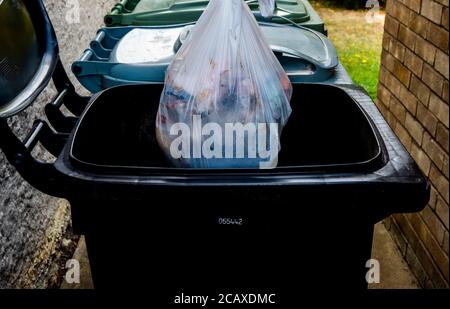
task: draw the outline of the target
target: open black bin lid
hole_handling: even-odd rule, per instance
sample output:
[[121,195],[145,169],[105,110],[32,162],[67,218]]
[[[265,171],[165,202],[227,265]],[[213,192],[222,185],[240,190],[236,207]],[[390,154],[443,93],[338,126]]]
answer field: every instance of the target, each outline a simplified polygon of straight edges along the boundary
[[0,118],[8,118],[20,112],[29,106],[49,82],[57,61],[58,49],[56,38],[52,27],[44,12],[43,6],[39,1],[33,0],[24,2],[20,0],[1,0],[0,5]]

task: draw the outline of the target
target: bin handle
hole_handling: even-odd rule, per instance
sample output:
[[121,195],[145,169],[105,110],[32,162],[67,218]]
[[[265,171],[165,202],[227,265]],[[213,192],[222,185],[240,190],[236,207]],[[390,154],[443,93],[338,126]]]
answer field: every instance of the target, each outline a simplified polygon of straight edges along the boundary
[[93,51],[90,49],[86,49],[88,50],[85,50],[83,54],[79,60],[77,61],[87,62],[85,61],[90,61],[91,59],[94,55]]
[[67,85],[56,97],[53,102],[50,103],[45,106],[45,113],[52,126],[59,132],[70,133],[75,126],[78,119],[77,117],[66,116],[61,112],[60,107],[64,104],[64,100],[69,94],[71,89]]
[[[55,70],[53,74],[52,79],[59,93],[66,92],[62,95],[63,96],[59,95],[52,104],[57,106],[59,108],[63,105],[73,114],[76,116],[80,116],[87,106],[90,98],[86,96],[82,96],[75,92],[75,88],[71,82],[66,72],[60,59],[58,59]],[[57,101],[60,96],[61,100]]]
[[60,154],[63,148],[69,137],[69,133],[65,133],[55,132],[51,129],[47,123],[41,120],[37,120],[34,124],[32,129],[26,138],[23,143],[28,152],[31,153],[39,141],[52,155],[56,157]]
[[59,150],[61,150],[68,135],[53,132],[46,122],[40,120],[35,122],[32,129],[23,144],[12,131],[5,119],[0,119],[0,146],[10,164],[14,166],[21,176],[34,187],[40,191],[53,196],[60,197],[64,197],[64,181],[61,174],[55,169],[54,164],[42,162],[37,160],[32,156],[32,152],[39,141],[46,147],[50,147],[49,151],[56,153]]

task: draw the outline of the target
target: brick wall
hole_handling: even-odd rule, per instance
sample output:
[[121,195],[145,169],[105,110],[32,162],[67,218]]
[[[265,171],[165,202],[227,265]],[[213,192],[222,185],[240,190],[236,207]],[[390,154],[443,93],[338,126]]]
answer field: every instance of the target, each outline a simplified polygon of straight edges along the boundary
[[391,126],[432,184],[431,200],[425,210],[418,214],[395,215],[384,222],[396,241],[403,255],[424,288],[437,288],[448,287],[449,275],[449,101],[449,0],[387,0],[385,28],[377,105]]

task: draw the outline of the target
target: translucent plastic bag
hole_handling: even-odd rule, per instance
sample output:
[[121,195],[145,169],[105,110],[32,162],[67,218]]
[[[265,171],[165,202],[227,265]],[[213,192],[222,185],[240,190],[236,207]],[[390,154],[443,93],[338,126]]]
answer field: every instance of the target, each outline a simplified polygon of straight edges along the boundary
[[262,16],[270,19],[271,17],[272,19],[273,15],[275,7],[275,0],[259,0],[259,4],[260,10]]
[[176,55],[166,74],[165,86],[161,98],[156,124],[158,142],[170,161],[177,167],[206,168],[272,168],[277,166],[281,132],[291,114],[290,101],[292,94],[292,86],[286,74],[265,39],[250,9],[243,0],[211,0],[205,11]]

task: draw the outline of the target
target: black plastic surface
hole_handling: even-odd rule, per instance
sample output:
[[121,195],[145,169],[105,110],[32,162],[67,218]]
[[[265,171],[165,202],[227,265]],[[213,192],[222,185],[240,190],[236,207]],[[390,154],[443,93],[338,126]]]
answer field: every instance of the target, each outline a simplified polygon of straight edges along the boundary
[[58,60],[58,48],[56,36],[41,0],[29,0],[25,1],[17,0],[4,0],[0,4],[0,117],[5,118],[15,115],[30,105],[50,81]]
[[[354,100],[343,90],[334,86],[315,84],[296,84],[294,88],[294,93],[291,103],[293,113],[282,134],[279,167],[298,171],[306,169],[324,172],[335,170],[367,171],[383,165],[382,143],[367,116]],[[159,172],[177,172],[165,160],[155,138],[155,121],[162,85],[141,85],[126,87],[118,87],[106,92],[90,106],[89,110],[83,117],[76,131],[71,151],[73,161],[83,169],[100,168],[107,173],[119,173],[118,168],[133,167],[137,168],[133,172],[139,174],[141,169],[159,169]],[[194,170],[186,169],[183,173],[192,173]],[[123,102],[128,102],[125,109]]]

